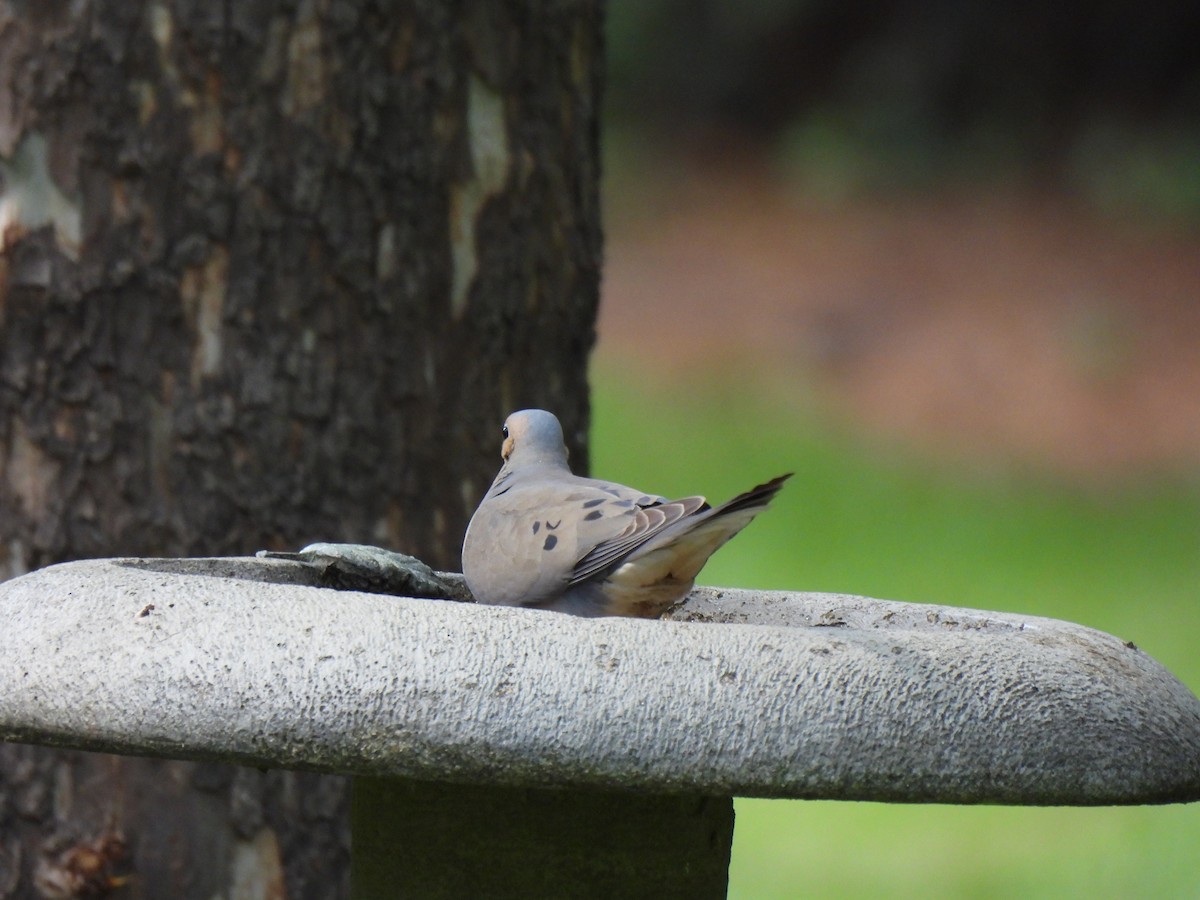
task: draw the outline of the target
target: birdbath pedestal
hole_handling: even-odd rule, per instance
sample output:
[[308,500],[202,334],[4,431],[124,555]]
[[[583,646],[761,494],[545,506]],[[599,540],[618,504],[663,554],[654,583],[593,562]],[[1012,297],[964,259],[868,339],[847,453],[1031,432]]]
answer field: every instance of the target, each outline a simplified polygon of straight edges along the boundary
[[1200,799],[1200,701],[1158,663],[1128,642],[1081,626],[1042,618],[824,594],[698,589],[665,620],[585,619],[554,613],[321,588],[315,568],[289,560],[240,558],[183,560],[115,559],[61,564],[0,584],[0,613],[8,640],[0,662],[0,739],[108,752],[353,774],[353,879],[355,896],[724,896],[733,826],[732,796],[912,802],[1093,805],[1188,802]]

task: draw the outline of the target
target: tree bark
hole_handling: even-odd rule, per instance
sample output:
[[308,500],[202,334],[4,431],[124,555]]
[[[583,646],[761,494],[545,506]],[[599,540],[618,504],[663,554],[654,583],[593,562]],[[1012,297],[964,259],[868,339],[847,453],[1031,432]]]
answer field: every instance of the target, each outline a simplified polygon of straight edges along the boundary
[[[597,127],[601,57],[600,2],[509,3],[429,0],[384,6],[361,0],[245,0],[239,3],[0,0],[0,578],[70,558],[107,555],[240,554],[325,540],[375,543],[414,553],[438,567],[455,568],[464,525],[498,465],[499,423],[511,409],[537,404],[561,415],[576,464],[586,468],[586,361],[593,340],[600,254]],[[52,896],[81,860],[103,861],[104,887],[133,896],[343,896],[347,877],[346,788],[340,779],[5,747],[0,752],[0,894]]]

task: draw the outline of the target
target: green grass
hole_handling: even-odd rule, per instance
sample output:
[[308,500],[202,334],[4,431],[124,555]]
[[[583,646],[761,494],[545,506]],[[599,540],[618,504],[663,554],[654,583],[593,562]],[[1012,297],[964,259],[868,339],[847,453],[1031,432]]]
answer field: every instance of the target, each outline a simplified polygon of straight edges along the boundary
[[[625,372],[601,371],[594,381],[593,471],[664,495],[703,492],[716,502],[784,470],[797,472],[772,509],[714,558],[700,579],[711,584],[848,592],[904,600],[1017,611],[1078,621],[1134,641],[1194,689],[1200,684],[1200,481],[1179,476],[1099,488],[1071,486],[1031,472],[985,473],[941,466],[894,448],[870,447],[770,399],[771,392],[739,378],[648,386]],[[910,806],[824,802],[739,800],[730,892],[731,898],[860,897],[1200,897],[1200,806],[1083,809]]]

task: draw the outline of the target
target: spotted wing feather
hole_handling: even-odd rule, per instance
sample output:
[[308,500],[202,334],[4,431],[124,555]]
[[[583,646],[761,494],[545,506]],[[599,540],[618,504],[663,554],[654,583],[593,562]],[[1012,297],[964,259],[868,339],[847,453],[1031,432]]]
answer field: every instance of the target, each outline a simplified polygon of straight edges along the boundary
[[646,508],[635,508],[632,512],[631,520],[619,534],[599,542],[577,562],[568,581],[569,585],[576,585],[616,566],[626,557],[671,526],[702,509],[708,508],[704,497],[696,496],[667,502]]

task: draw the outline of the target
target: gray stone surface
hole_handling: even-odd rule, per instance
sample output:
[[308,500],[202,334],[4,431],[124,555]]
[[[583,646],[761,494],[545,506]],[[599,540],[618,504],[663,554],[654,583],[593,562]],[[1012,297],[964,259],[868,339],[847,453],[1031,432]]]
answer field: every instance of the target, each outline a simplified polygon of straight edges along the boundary
[[1200,800],[1200,701],[1151,657],[1112,636],[1056,620],[829,595],[701,589],[667,621],[580,619],[556,613],[314,588],[312,569],[282,560],[92,560],[56,566],[0,584],[0,739],[119,752],[494,785],[640,789],[666,793],[967,803],[1096,804]]

